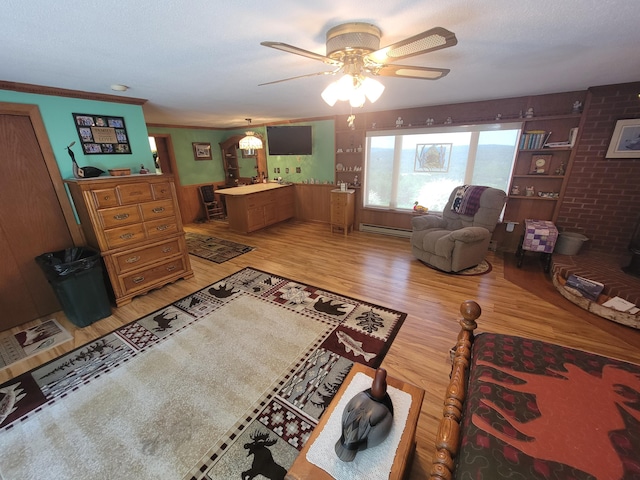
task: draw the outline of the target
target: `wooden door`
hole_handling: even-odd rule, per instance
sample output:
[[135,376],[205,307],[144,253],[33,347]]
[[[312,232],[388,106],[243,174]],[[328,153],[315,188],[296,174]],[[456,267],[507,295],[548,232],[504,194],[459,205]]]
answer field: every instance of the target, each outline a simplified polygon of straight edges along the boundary
[[35,260],[36,255],[63,249],[75,245],[67,224],[32,124],[29,115],[2,115],[0,117],[0,252],[0,312],[0,330],[5,330],[60,310],[60,306],[52,288]]

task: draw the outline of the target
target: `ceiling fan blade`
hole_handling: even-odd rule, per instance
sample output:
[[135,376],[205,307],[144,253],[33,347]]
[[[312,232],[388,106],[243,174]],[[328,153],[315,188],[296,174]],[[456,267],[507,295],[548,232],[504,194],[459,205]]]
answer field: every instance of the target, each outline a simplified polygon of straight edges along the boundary
[[365,56],[365,61],[370,61],[374,63],[382,64],[434,51],[453,46],[457,44],[457,39],[454,33],[442,27],[436,27],[398,42],[373,52]]
[[408,78],[432,80],[436,80],[445,76],[451,71],[449,69],[445,69],[425,67],[402,65],[384,65],[376,71],[372,71],[373,75],[400,77]]
[[287,44],[279,42],[272,42],[266,41],[261,43],[261,45],[276,49],[290,53],[292,53],[316,60],[318,60],[328,64],[335,65],[342,65],[342,62],[337,61],[325,56],[306,50]]
[[283,82],[300,78],[310,77],[314,76],[325,75],[332,75],[336,74],[339,70],[335,70],[333,71],[328,71],[302,75],[288,78],[270,82],[263,83],[258,85],[259,86],[274,84]]

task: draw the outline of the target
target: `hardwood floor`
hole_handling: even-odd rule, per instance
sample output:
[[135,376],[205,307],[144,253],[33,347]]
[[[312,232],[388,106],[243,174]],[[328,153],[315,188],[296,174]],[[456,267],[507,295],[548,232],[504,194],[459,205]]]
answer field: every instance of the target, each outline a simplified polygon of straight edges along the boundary
[[[459,276],[441,273],[426,267],[412,256],[407,239],[355,232],[346,237],[341,234],[331,234],[329,225],[291,221],[248,235],[230,233],[224,222],[213,221],[206,224],[190,224],[186,229],[254,246],[255,250],[219,265],[191,256],[195,278],[180,281],[133,300],[131,304],[115,309],[112,316],[79,330],[69,323],[61,312],[55,315],[74,335],[74,340],[52,350],[13,365],[0,373],[0,383],[189,294],[245,267],[249,266],[409,313],[383,364],[390,375],[419,386],[426,391],[417,433],[418,446],[410,479],[424,479],[430,470],[435,434],[450,370],[449,351],[457,336],[460,303],[468,299],[476,300],[483,309],[478,330],[512,334],[549,341],[640,364],[640,331],[604,320],[575,306],[547,287],[541,266],[534,261],[525,262],[522,269],[510,269],[513,255],[489,252],[487,258],[494,267],[490,273],[480,276]],[[505,261],[510,277],[535,293],[505,279]]]

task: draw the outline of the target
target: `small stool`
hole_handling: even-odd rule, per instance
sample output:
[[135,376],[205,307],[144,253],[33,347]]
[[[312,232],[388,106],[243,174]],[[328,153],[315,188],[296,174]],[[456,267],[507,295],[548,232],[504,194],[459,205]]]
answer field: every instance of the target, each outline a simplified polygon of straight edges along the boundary
[[544,271],[549,273],[552,255],[558,236],[558,231],[553,222],[544,220],[525,219],[525,232],[518,247],[516,254],[517,260],[517,267],[520,268],[526,251],[539,252],[543,254],[544,266]]

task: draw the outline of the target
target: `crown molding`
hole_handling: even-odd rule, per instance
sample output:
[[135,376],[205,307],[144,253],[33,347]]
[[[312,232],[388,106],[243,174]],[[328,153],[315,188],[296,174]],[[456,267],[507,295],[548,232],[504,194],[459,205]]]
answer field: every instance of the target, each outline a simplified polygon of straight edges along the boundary
[[7,90],[35,94],[75,98],[116,103],[139,105],[145,104],[148,100],[137,98],[120,96],[116,95],[104,94],[44,86],[5,81],[0,81],[0,90]]

